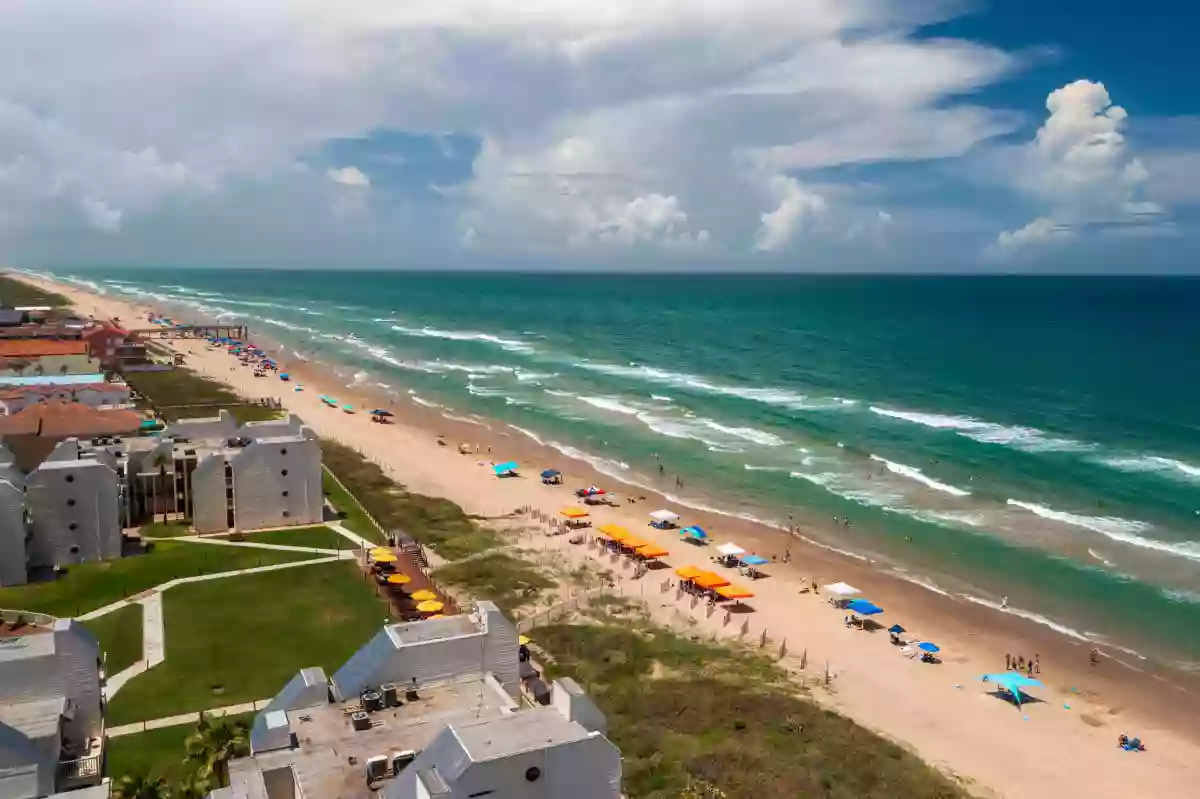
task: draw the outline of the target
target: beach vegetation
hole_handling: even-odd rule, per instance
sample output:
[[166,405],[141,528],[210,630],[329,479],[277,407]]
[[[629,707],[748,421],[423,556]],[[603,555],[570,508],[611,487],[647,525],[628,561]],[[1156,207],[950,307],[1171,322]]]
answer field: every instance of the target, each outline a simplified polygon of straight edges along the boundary
[[141,604],[132,603],[99,617],[82,622],[83,626],[97,638],[101,651],[105,658],[105,670],[108,675],[113,675],[141,660],[143,655],[143,617]]
[[518,611],[529,605],[537,603],[544,593],[555,586],[555,582],[549,578],[535,565],[502,552],[489,552],[484,554],[440,567],[432,573],[433,578],[442,583],[460,587],[475,597],[491,600],[507,615],[517,615]]
[[276,419],[282,415],[280,411],[247,401],[226,384],[213,380],[184,367],[178,367],[171,370],[147,372],[129,371],[121,376],[139,396],[135,403],[138,407],[150,409],[168,422],[189,418],[216,417],[222,409],[229,411],[238,423]]
[[[182,724],[109,738],[106,745],[108,776],[118,785],[122,779],[141,776],[161,780],[170,788],[173,799],[184,797],[206,797],[215,786],[198,774],[197,763],[188,758],[187,740],[197,732],[197,724]],[[222,724],[233,727],[243,738],[247,737],[255,713],[246,713],[208,719],[210,725]]]
[[71,566],[55,579],[0,588],[0,607],[27,610],[63,617],[74,617],[123,599],[127,599],[163,583],[179,578],[218,573],[308,559],[312,557],[306,553],[229,547],[186,541],[159,541],[147,546],[143,553],[112,560],[85,563]]
[[113,799],[170,799],[170,787],[166,780],[160,777],[152,777],[146,774],[135,774],[122,777],[115,785],[112,792]]
[[322,478],[324,494],[337,513],[341,524],[347,529],[366,539],[382,544],[386,539],[383,532],[367,513],[357,498],[350,494],[327,467],[323,469]]
[[255,573],[222,580],[203,581],[178,586],[163,594],[167,660],[128,683],[108,704],[108,723],[118,725],[270,698],[301,668],[317,665],[332,673],[377,632],[388,617],[388,609],[366,577],[349,562],[330,562],[289,569]]
[[610,738],[622,751],[625,793],[632,798],[803,796],[851,798],[916,797],[947,799],[967,796],[958,785],[898,745],[815,703],[779,666],[755,650],[687,637],[651,623],[643,613],[608,619],[604,624],[585,622],[539,627],[530,633],[539,646],[548,677],[572,676],[607,715]]
[[387,532],[400,531],[427,546],[445,560],[459,560],[497,547],[502,541],[495,532],[482,527],[459,506],[449,500],[413,493],[387,476],[379,466],[349,446],[324,438],[322,444],[324,463],[383,528]]
[[63,295],[56,292],[47,291],[33,285],[5,275],[0,275],[0,307],[48,306],[56,308],[65,308],[72,305],[71,301]]

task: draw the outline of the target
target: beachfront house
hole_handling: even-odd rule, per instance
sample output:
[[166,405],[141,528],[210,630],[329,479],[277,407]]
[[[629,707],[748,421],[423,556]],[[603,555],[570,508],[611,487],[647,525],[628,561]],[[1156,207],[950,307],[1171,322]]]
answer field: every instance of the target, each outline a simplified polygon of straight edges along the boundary
[[30,568],[53,568],[120,557],[122,552],[122,538],[118,512],[118,479],[115,460],[108,452],[82,453],[76,440],[62,442],[26,479],[25,509],[29,517],[31,529],[27,542],[27,563]]
[[100,370],[100,361],[92,357],[85,342],[77,340],[31,339],[2,339],[0,343],[0,375],[15,376],[85,374],[94,374]]
[[251,755],[229,763],[230,786],[211,793],[209,799],[293,799],[300,796],[383,796],[389,799],[462,799],[491,796],[513,799],[619,799],[622,767],[619,750],[604,736],[604,717],[574,684],[554,683],[550,705],[531,707],[521,699],[517,632],[492,602],[483,601],[472,614],[386,625],[329,680],[321,668],[302,669],[256,717],[251,733]]
[[75,621],[25,613],[18,619],[8,612],[0,612],[4,618],[0,628],[0,796],[4,799],[38,799],[101,784],[104,740],[104,726],[99,647],[93,635]]

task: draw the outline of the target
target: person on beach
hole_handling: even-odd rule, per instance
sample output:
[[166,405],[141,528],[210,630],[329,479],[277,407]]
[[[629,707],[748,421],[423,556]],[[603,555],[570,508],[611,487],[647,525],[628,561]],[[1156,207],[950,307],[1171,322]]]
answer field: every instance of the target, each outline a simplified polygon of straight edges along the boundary
[[1098,665],[1100,661],[1100,653],[1098,648],[1093,647],[1090,654],[1090,662],[1092,666]]
[[1017,670],[1022,672],[1025,668],[1025,660],[1024,656],[1019,656],[1017,660]]
[[1033,672],[1035,673],[1040,674],[1040,654],[1035,653],[1033,664]]
[[1011,654],[1005,653],[1005,670],[1010,672],[1013,668],[1013,660]]
[[1001,602],[1001,608],[1003,609],[1008,607],[1008,596],[1003,596]]
[[660,461],[659,465],[659,469],[661,475],[665,473],[665,467]]

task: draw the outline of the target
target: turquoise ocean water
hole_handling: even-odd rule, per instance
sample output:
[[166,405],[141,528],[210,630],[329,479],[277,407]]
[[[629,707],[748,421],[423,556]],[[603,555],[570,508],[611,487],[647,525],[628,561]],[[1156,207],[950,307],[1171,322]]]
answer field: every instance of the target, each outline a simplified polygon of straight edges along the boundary
[[399,396],[455,415],[480,414],[589,462],[618,479],[664,489],[683,501],[766,521],[851,519],[826,545],[878,560],[880,566],[927,588],[995,607],[1007,595],[1010,611],[1070,635],[1124,647],[1195,670],[1200,657],[1200,280],[1156,278],[906,278],[804,276],[442,275],[339,271],[109,269],[55,274],[122,298],[181,303],[213,316],[242,317],[263,334],[308,357],[344,362],[360,380],[383,384]]

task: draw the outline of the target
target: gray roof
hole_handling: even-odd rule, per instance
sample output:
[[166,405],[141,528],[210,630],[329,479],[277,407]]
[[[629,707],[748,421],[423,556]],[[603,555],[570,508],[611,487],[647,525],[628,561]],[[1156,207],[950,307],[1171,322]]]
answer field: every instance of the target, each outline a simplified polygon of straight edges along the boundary
[[31,635],[0,639],[0,663],[50,656],[56,652],[54,635],[46,633],[36,633]]
[[110,785],[106,784],[101,784],[50,795],[47,799],[109,799],[110,795]]
[[451,729],[472,762],[481,762],[508,756],[513,754],[547,748],[586,739],[590,736],[584,728],[563,718],[559,712],[552,708],[535,708],[530,710],[495,719],[453,724]]
[[0,722],[20,732],[31,740],[39,739],[58,734],[60,726],[60,720],[66,709],[67,699],[62,695],[53,697],[12,704],[0,705]]
[[481,631],[468,615],[454,615],[439,619],[430,619],[392,625],[389,629],[392,639],[399,645],[415,644],[480,633]]
[[18,325],[22,323],[24,315],[22,311],[11,309],[0,309],[0,325],[9,326]]

